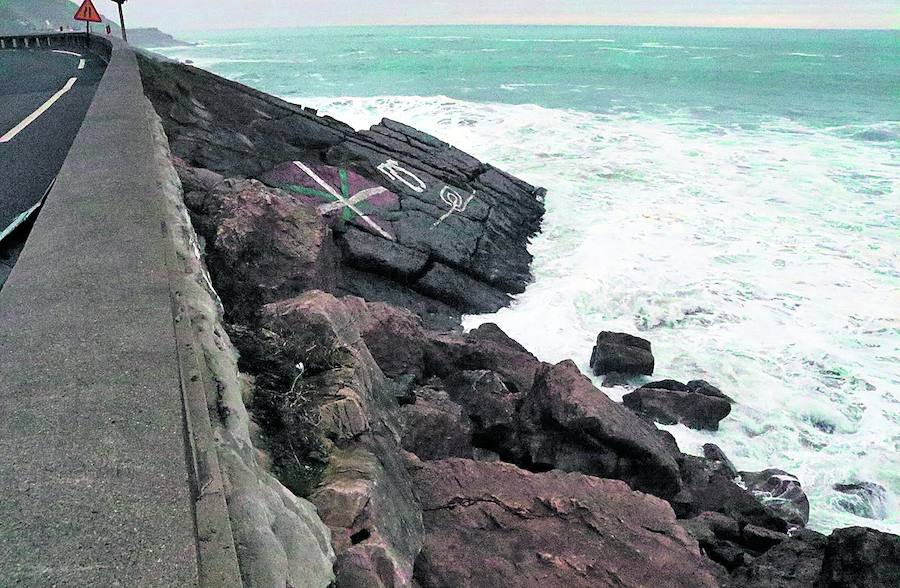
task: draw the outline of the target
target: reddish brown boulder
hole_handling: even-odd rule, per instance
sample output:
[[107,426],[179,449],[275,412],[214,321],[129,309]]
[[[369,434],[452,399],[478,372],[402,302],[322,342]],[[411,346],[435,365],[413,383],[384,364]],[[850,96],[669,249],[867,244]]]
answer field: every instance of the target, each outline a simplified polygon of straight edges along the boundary
[[718,586],[696,544],[677,523],[669,506],[662,500],[631,490],[625,483],[558,471],[533,474],[506,463],[451,459],[439,461],[410,463],[410,469],[422,508],[426,532],[425,543],[415,566],[415,578],[421,585],[436,588],[501,587],[634,588],[650,586],[698,588]]
[[533,389],[527,397],[520,413],[523,443],[528,449],[532,463],[538,466],[581,472],[602,477],[624,480],[636,489],[666,498],[676,495],[682,486],[676,450],[654,426],[611,400],[582,375],[574,363],[568,360],[551,367],[537,379]]
[[261,305],[293,296],[310,289],[334,290],[336,282],[336,270],[339,257],[328,228],[315,208],[282,191],[269,188],[254,180],[227,180],[220,183],[208,194],[206,211],[215,227],[215,233],[207,236],[207,261],[218,292],[232,317],[243,318],[251,316]]
[[432,460],[453,457],[473,457],[471,422],[461,406],[452,401],[445,391],[429,387],[422,387],[415,390],[415,402],[401,407],[401,412],[404,422],[402,445],[404,449],[413,453],[423,460]]
[[411,375],[421,380],[424,369],[426,348],[428,340],[422,321],[417,315],[406,309],[379,302],[367,302],[361,298],[349,296],[341,299],[353,315],[367,347],[384,373],[390,377]]
[[526,393],[532,388],[535,377],[542,368],[542,363],[517,342],[506,335],[497,325],[488,323],[481,326],[464,335],[450,334],[442,334],[432,335],[426,359],[426,368],[429,373],[444,378],[460,370],[490,370],[498,374],[511,393]]

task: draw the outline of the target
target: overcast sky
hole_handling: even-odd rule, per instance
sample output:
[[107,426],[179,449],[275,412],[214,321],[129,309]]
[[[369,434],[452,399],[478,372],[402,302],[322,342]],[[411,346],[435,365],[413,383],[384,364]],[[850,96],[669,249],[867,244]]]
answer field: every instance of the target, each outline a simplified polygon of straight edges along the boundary
[[[332,25],[403,24],[609,24],[837,28],[896,28],[900,23],[900,2],[896,0],[130,0],[125,4],[126,24],[137,26],[154,26],[171,31],[204,30],[210,29]],[[109,17],[115,17],[115,4],[110,0],[93,0],[98,9]]]

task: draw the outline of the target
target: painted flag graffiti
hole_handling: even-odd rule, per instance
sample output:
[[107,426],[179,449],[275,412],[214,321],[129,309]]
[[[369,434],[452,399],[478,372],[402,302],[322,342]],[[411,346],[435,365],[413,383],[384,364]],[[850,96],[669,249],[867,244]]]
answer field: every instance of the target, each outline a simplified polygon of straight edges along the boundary
[[292,192],[311,204],[315,204],[320,214],[335,218],[339,223],[350,222],[361,226],[389,240],[396,240],[385,227],[389,224],[382,219],[383,213],[397,209],[399,200],[397,195],[383,187],[349,170],[325,165],[294,161],[279,165],[258,178],[265,183]]

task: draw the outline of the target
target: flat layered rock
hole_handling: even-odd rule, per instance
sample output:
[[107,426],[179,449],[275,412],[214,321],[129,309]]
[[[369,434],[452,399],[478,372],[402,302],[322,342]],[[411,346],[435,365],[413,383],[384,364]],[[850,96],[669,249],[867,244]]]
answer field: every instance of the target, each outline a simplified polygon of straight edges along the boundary
[[718,586],[696,544],[677,523],[669,506],[662,500],[632,490],[623,482],[557,472],[533,474],[505,463],[451,459],[432,462],[411,462],[410,469],[422,508],[426,532],[424,545],[415,566],[415,578],[422,586],[454,588],[509,586],[544,588],[551,586],[636,588],[650,586],[703,588]]

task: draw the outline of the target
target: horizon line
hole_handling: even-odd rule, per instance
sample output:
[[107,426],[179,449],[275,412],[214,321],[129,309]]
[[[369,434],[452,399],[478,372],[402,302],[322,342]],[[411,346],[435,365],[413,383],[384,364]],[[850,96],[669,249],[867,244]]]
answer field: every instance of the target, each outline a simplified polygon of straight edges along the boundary
[[[268,25],[237,27],[187,28],[173,27],[184,32],[195,31],[201,32],[214,31],[260,30],[265,29],[277,30],[298,29],[338,28],[389,27],[555,27],[559,28],[568,27],[643,28],[713,29],[736,30],[778,30],[817,31],[853,31],[900,32],[900,26],[884,27],[842,27],[820,26],[794,26],[751,25],[657,24],[588,23],[577,24],[573,23],[483,23],[449,22],[447,23],[387,23],[327,24],[280,25],[276,26]],[[154,28],[164,30],[161,26],[139,25],[134,28]]]

